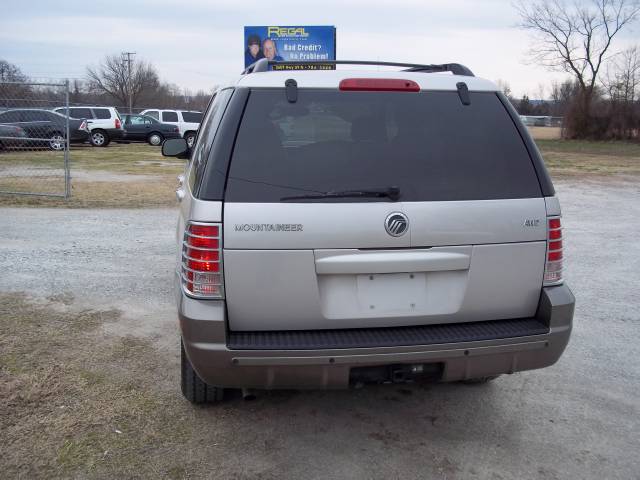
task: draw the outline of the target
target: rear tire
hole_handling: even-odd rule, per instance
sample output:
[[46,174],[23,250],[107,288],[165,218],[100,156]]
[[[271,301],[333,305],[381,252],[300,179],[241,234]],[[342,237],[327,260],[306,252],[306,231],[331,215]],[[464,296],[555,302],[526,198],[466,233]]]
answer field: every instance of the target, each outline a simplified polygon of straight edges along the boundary
[[202,380],[195,371],[186,355],[182,341],[181,342],[181,389],[185,398],[194,404],[202,404],[219,402],[223,400],[224,392],[223,388],[209,385]]
[[164,137],[159,133],[153,132],[147,137],[147,141],[150,145],[154,146],[158,146],[162,144]]
[[492,376],[489,376],[474,378],[463,380],[462,383],[470,385],[484,384],[494,380],[500,377],[502,375],[496,375]]
[[98,147],[105,147],[109,145],[110,139],[106,132],[102,130],[93,130],[90,135],[90,141],[93,146]]

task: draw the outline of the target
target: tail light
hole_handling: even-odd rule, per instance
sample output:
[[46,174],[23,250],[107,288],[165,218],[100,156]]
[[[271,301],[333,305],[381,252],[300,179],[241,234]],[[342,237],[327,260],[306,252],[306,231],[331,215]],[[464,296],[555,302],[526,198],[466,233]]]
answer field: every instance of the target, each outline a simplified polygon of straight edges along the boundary
[[224,294],[223,287],[222,254],[221,236],[222,226],[218,224],[190,223],[185,230],[182,251],[182,270],[181,274],[183,287],[188,294],[196,297],[216,299],[223,298]]
[[87,130],[87,124],[86,120],[83,120],[80,125],[79,128],[79,130]]
[[115,127],[116,129],[120,129],[121,127],[121,123],[120,119],[116,118],[115,121]]
[[179,128],[177,127],[175,127],[173,131],[176,133],[179,133]]
[[547,222],[548,222],[547,229],[547,254],[544,277],[544,286],[559,285],[563,280],[562,272],[563,268],[563,243],[561,223],[560,217],[548,217]]

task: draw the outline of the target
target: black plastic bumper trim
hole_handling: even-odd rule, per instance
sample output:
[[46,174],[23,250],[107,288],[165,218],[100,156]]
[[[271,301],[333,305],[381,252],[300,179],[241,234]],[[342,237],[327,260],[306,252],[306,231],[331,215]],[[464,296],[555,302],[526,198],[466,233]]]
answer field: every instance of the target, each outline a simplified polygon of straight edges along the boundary
[[294,331],[229,332],[227,347],[232,350],[308,350],[331,349],[366,348],[443,344],[450,343],[469,342],[546,334],[550,332],[548,326],[535,318],[526,318],[451,324],[381,328],[346,329]]

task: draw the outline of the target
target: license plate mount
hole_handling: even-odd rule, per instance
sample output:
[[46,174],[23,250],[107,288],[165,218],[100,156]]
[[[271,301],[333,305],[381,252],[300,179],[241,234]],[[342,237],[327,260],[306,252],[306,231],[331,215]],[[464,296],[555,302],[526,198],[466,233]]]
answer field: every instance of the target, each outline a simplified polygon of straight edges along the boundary
[[357,276],[357,286],[358,300],[361,310],[371,315],[378,313],[406,313],[423,309],[426,296],[426,273],[386,273],[384,274],[363,274]]

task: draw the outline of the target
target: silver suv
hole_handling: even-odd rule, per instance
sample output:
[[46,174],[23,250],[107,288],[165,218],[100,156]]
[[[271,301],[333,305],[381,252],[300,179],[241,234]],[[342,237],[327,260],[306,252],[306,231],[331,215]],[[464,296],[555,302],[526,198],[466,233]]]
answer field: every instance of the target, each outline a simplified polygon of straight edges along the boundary
[[254,64],[234,83],[218,90],[207,109],[193,149],[182,139],[166,140],[162,153],[190,159],[177,193],[180,203],[176,272],[178,309],[182,336],[182,392],[194,404],[220,400],[226,388],[342,388],[366,382],[405,382],[423,378],[444,381],[485,381],[501,374],[545,367],[557,362],[569,341],[575,300],[562,278],[563,247],[560,205],[540,154],[512,106],[493,83],[476,77],[463,65],[393,65],[404,68],[396,71],[332,70],[280,71],[281,63],[262,60]]

